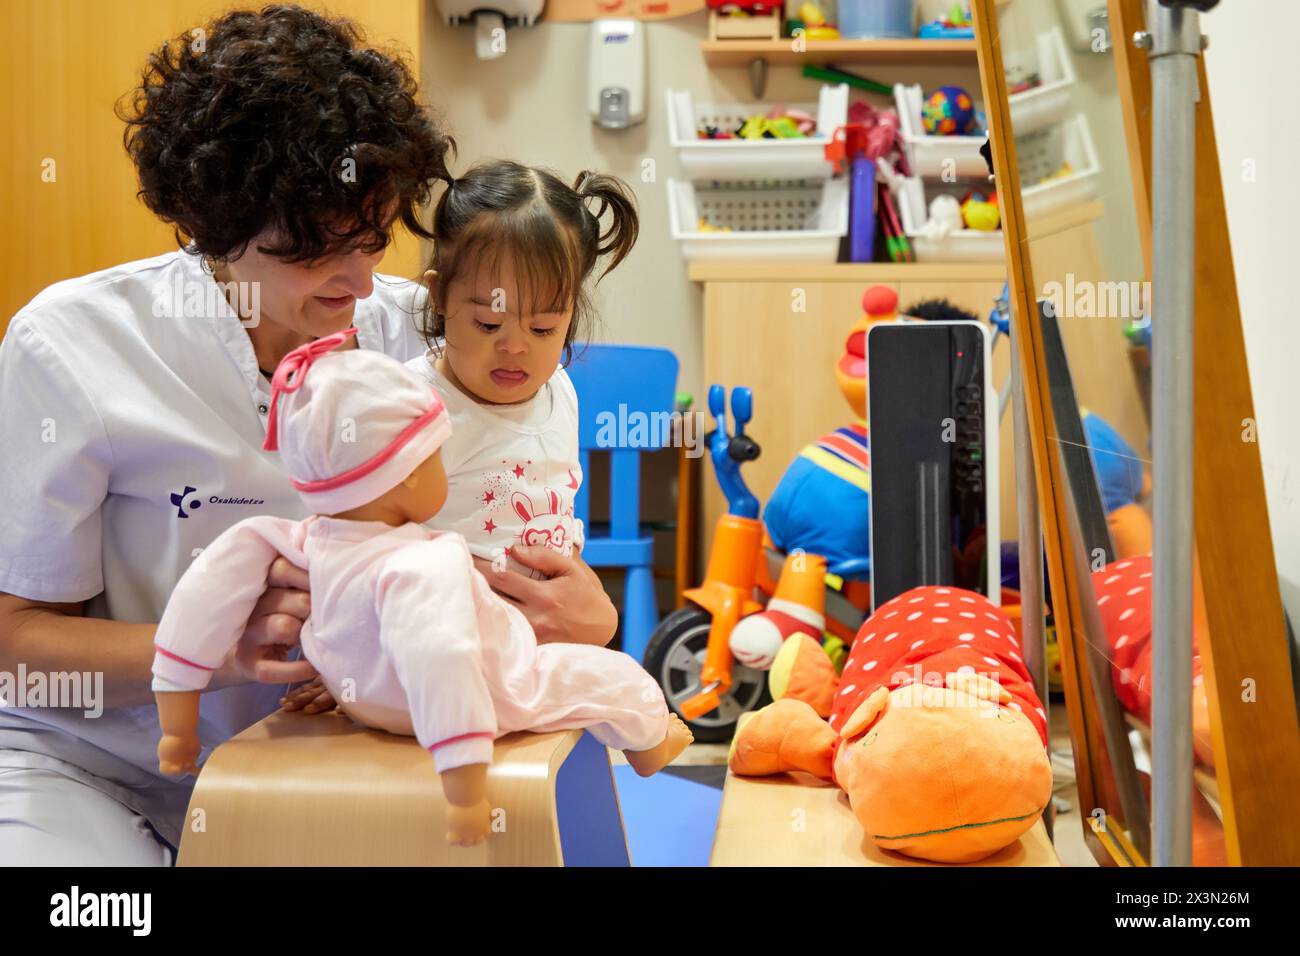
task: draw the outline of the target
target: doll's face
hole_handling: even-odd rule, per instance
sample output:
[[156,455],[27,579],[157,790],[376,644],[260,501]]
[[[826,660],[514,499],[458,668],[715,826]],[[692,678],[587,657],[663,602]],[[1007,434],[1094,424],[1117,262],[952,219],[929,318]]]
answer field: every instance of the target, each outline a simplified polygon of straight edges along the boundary
[[448,484],[439,449],[416,468],[394,491],[401,491],[400,505],[404,510],[409,521],[422,524],[434,517],[441,509],[447,498]]

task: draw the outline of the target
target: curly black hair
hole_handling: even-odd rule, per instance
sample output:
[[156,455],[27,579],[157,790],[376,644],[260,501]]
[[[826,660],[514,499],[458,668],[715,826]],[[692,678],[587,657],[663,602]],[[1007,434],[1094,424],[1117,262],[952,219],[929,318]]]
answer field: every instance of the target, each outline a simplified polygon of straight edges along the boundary
[[173,225],[178,243],[217,259],[238,258],[264,229],[272,229],[273,241],[258,250],[289,262],[314,261],[353,247],[373,252],[385,247],[395,218],[420,237],[433,238],[418,218],[437,181],[449,179],[446,164],[456,145],[417,98],[416,79],[400,56],[369,48],[359,27],[345,18],[328,17],[291,5],[269,5],[258,11],[232,11],[164,43],[146,62],[140,84],[117,105],[117,115],[127,124],[123,143],[136,165],[140,185],[138,196],[152,212]]

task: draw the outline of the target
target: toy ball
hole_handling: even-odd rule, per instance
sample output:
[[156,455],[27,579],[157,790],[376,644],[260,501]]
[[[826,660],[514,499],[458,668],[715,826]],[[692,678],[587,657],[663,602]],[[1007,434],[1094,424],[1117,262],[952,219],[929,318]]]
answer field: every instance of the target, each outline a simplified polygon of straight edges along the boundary
[[923,105],[922,118],[924,128],[930,135],[964,135],[970,132],[975,124],[974,103],[969,93],[960,87],[944,86],[931,93]]
[[886,286],[873,286],[865,291],[862,301],[863,311],[870,316],[888,316],[896,311],[898,298],[897,293],[894,289]]
[[965,201],[961,207],[963,220],[968,228],[981,231],[993,231],[999,228],[1000,222],[1000,213],[998,207],[993,203],[980,199],[971,198]]
[[769,619],[760,615],[751,615],[744,618],[735,625],[729,637],[729,646],[732,653],[739,662],[751,668],[765,671],[770,669],[783,644],[783,637],[778,627]]

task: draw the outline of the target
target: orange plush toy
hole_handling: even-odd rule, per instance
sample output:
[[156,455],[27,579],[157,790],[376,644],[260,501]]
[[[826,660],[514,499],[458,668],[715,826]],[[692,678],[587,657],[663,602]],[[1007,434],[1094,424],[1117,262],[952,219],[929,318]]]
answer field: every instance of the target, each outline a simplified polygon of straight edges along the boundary
[[1045,716],[1019,652],[1018,641],[1007,617],[982,595],[955,588],[929,586],[910,590],[883,605],[861,626],[839,681],[821,645],[804,633],[790,637],[781,648],[769,679],[775,703],[743,719],[732,746],[729,766],[739,775],[762,775],[798,769],[833,781],[845,790],[854,813],[872,840],[882,848],[936,862],[972,862],[1011,844],[1034,824],[1051,797],[1052,777],[1047,753]]

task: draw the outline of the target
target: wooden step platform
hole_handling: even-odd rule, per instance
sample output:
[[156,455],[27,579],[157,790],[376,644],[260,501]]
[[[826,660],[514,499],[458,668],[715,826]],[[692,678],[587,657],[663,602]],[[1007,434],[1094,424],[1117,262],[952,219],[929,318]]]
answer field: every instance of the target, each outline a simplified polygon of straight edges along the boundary
[[543,734],[514,733],[497,741],[488,784],[496,828],[485,843],[471,848],[449,846],[445,838],[445,801],[431,758],[414,739],[362,728],[340,712],[317,715],[276,712],[219,747],[204,766],[192,796],[178,866],[490,866],[629,865],[629,855],[607,750],[588,734],[578,731]]
[[[846,795],[834,785],[805,774],[784,774],[767,777],[743,777],[727,774],[710,866],[951,866],[914,859],[880,848],[867,838],[850,809]],[[1061,865],[1041,820],[1016,843],[971,866],[1057,867]]]

